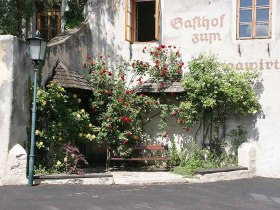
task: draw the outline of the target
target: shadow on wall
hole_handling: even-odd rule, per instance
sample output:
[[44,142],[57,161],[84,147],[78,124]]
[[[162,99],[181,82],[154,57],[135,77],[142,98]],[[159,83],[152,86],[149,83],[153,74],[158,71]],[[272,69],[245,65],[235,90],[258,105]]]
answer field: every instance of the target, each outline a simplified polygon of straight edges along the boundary
[[48,51],[45,59],[45,63],[42,69],[42,82],[41,80],[42,87],[50,79],[57,64],[61,61],[70,69],[83,74],[83,64],[90,54],[94,59],[103,54],[109,67],[114,71],[114,64],[117,58],[117,53],[118,49],[115,32],[116,24],[116,18],[120,7],[123,7],[124,2],[120,3],[120,0],[104,1],[106,0],[93,0],[88,2],[85,9],[88,12],[85,14],[87,22],[82,23],[80,27],[68,30],[57,36],[48,43]]
[[87,56],[92,53],[93,49],[92,48],[92,36],[90,28],[88,23],[82,23],[80,27],[68,30],[57,36],[48,43],[48,48],[45,59],[45,62],[42,68],[42,79],[41,84],[43,87],[53,74],[55,68],[60,61],[64,64],[70,69],[82,74],[83,68],[82,69],[83,64],[86,60]]
[[[257,120],[260,119],[264,119],[265,117],[265,115],[263,111],[261,109],[261,111],[250,117],[248,117],[242,121],[242,125],[243,124],[245,129],[248,133],[247,134],[247,140],[258,141],[259,139],[259,132],[257,127],[256,126]],[[264,89],[263,83],[263,79],[260,79],[254,86],[255,91],[258,97],[260,98],[263,93]]]
[[[203,133],[206,128],[203,128],[203,122],[200,127],[198,123],[187,131],[180,125],[176,121],[176,119],[170,116],[168,120],[166,132],[167,134],[164,138],[162,133],[159,128],[160,118],[159,114],[150,120],[144,127],[145,132],[149,136],[145,139],[148,143],[157,144],[161,143],[166,144],[171,148],[174,144],[177,149],[186,148],[190,148],[192,140],[196,140],[196,142],[200,147],[209,145],[209,135],[204,136]],[[259,141],[259,132],[256,126],[257,120],[265,117],[262,111],[254,115],[246,117],[239,118],[233,117],[227,120],[226,128],[225,133],[225,139],[227,143],[231,142],[232,144],[234,139],[243,137],[237,133],[236,136],[230,135],[233,130],[236,132],[241,130],[245,132],[245,141]],[[254,87],[256,92],[259,97],[263,94],[264,88],[261,80],[256,83]],[[220,130],[220,137],[222,138],[223,134],[223,130]]]
[[103,55],[109,68],[111,68],[114,72],[116,60],[118,55],[117,52],[121,50],[121,40],[117,40],[119,30],[122,30],[122,27],[118,25],[117,19],[119,16],[120,11],[124,8],[124,1],[116,0],[106,1],[108,0],[93,0],[87,2],[86,9],[87,13],[86,18],[90,25],[92,33],[93,58],[97,58],[99,55]]

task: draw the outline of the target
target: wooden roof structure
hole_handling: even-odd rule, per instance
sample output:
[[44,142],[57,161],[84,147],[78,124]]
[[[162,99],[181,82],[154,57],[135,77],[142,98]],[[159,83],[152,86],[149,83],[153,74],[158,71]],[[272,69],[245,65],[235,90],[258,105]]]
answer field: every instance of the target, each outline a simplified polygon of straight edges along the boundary
[[146,93],[157,93],[161,92],[170,93],[181,93],[185,92],[185,89],[182,87],[181,82],[177,81],[171,82],[164,82],[165,86],[164,88],[160,88],[158,84],[154,81],[155,80],[151,78],[146,81],[140,86],[137,86],[133,89],[137,92]]
[[92,90],[92,88],[89,83],[85,78],[84,76],[80,75],[76,72],[72,70],[70,70],[61,62],[59,62],[56,67],[55,70],[55,72],[52,81],[54,81],[58,83],[61,87],[65,88],[69,88],[85,90]]

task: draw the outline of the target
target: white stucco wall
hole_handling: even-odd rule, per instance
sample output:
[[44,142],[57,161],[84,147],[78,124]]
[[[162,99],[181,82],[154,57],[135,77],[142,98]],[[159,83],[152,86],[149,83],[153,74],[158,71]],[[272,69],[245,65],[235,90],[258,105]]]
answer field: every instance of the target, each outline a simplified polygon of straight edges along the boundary
[[[279,121],[280,110],[279,109],[280,103],[278,91],[280,87],[279,81],[280,77],[280,59],[279,55],[280,43],[280,33],[278,20],[280,16],[280,4],[276,1],[272,1],[273,7],[272,14],[272,39],[236,40],[236,1],[228,0],[221,0],[207,1],[203,0],[192,2],[184,2],[177,0],[171,2],[166,0],[163,15],[163,43],[168,44],[174,44],[181,47],[183,54],[187,60],[192,56],[202,52],[210,52],[218,55],[221,61],[227,63],[232,63],[239,70],[244,70],[247,62],[258,62],[254,65],[261,71],[264,89],[260,99],[263,109],[263,115],[256,119],[255,129],[249,125],[246,127],[251,127],[259,135],[254,135],[254,140],[257,141],[256,164],[256,175],[272,177],[280,177],[280,155],[278,151],[280,151],[279,134],[280,130]],[[204,18],[212,21],[216,18],[220,21],[224,15],[223,25],[219,22],[218,26],[209,27],[208,31],[206,27],[199,27],[196,24],[197,29],[181,27],[179,23],[176,25],[179,29],[174,29],[174,19],[178,17],[184,20],[192,20],[196,17]],[[209,36],[213,33],[218,33],[221,39],[212,42],[200,41],[196,42],[195,34],[206,34]],[[238,52],[239,48],[241,53]]]
[[13,55],[13,48],[11,47],[13,44],[13,38],[10,36],[0,36],[0,70],[1,68],[0,75],[0,122],[1,120],[0,127],[1,140],[0,155],[0,178],[5,176],[6,165],[8,153],[8,148],[10,136],[10,128],[11,124],[10,122],[11,118],[12,102],[12,98],[10,97],[12,94],[12,80],[13,74],[12,76],[13,70],[12,72],[13,64],[13,58],[7,55]]
[[[279,119],[280,115],[280,97],[277,93],[280,87],[280,59],[279,55],[280,43],[280,26],[279,22],[280,14],[280,2],[276,0],[272,0],[272,39],[236,40],[236,0],[199,0],[195,1],[169,0],[161,0],[161,38],[160,42],[167,45],[171,44],[180,47],[185,62],[189,61],[191,57],[203,52],[217,54],[221,62],[229,63],[239,70],[245,70],[246,64],[251,64],[260,69],[263,82],[264,89],[260,100],[263,107],[263,114],[258,118],[255,117],[245,121],[245,125],[249,130],[250,138],[257,142],[256,161],[256,175],[271,177],[280,177],[280,145],[279,141],[280,131]],[[97,54],[103,54],[112,61],[118,56],[128,59],[140,58],[144,57],[142,50],[144,46],[150,44],[155,45],[159,42],[139,43],[129,44],[125,39],[125,17],[124,0],[108,3],[98,0],[93,0],[88,2],[87,15],[87,19],[90,24],[92,32],[93,51]],[[208,40],[201,40],[200,35],[207,36]],[[198,24],[198,18],[201,22],[201,25]],[[182,19],[183,23],[179,23]]]
[[[8,153],[15,145],[19,144],[22,146],[26,146],[27,136],[27,128],[29,125],[30,106],[29,101],[29,87],[28,82],[31,78],[32,69],[30,63],[28,46],[25,41],[19,39],[13,36],[8,35],[0,36],[0,183],[7,183],[7,171]],[[25,176],[24,172],[21,176]],[[11,154],[16,154],[15,152]]]

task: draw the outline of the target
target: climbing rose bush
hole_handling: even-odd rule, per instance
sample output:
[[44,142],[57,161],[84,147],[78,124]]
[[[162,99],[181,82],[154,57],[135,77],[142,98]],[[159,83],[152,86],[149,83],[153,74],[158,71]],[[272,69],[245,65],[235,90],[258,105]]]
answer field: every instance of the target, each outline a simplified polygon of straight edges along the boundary
[[97,141],[106,142],[110,145],[128,145],[140,143],[144,134],[142,128],[147,121],[147,116],[154,111],[160,109],[160,102],[143,94],[138,94],[132,89],[127,88],[125,84],[125,76],[124,71],[119,71],[119,75],[115,75],[108,69],[101,55],[97,60],[93,60],[89,57],[84,66],[88,73],[86,77],[93,87],[93,95],[91,101],[92,110],[94,117],[94,125],[100,128],[97,137]]
[[48,170],[56,169],[56,171],[65,171],[64,162],[65,154],[63,149],[66,144],[77,145],[81,143],[93,141],[96,139],[97,129],[91,121],[89,113],[80,105],[81,99],[75,94],[67,92],[55,82],[52,82],[44,89],[39,88],[37,92],[37,130],[35,131],[36,139],[36,145],[38,149],[38,154],[40,154],[40,158],[37,158],[37,165],[43,165],[47,171]]

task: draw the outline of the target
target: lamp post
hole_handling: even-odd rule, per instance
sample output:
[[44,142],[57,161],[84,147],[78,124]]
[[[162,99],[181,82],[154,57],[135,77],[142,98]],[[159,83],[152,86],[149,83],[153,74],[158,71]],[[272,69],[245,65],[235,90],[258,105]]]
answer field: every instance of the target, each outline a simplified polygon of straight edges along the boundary
[[34,160],[35,154],[34,156],[35,139],[35,135],[36,115],[36,105],[37,85],[37,79],[38,73],[39,63],[44,60],[45,50],[46,50],[47,42],[40,38],[35,37],[37,38],[31,38],[27,39],[30,49],[30,56],[31,60],[34,64],[34,78],[33,99],[32,117],[31,132],[30,152],[29,157],[29,173],[28,182],[29,186],[33,186],[33,178],[34,164]]

